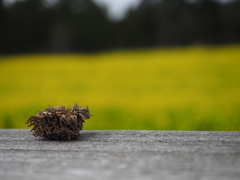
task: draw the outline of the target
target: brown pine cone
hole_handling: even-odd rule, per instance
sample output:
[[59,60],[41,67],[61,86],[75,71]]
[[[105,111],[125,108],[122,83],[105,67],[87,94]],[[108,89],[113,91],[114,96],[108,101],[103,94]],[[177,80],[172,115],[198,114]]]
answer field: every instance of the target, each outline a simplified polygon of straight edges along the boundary
[[33,126],[32,130],[31,131],[34,136],[44,137],[45,139],[58,140],[71,140],[76,139],[80,136],[80,132],[78,131],[82,130],[83,124],[84,121],[85,123],[85,119],[89,119],[91,115],[90,114],[88,107],[86,108],[80,107],[75,103],[72,108],[68,109],[65,108],[65,106],[60,106],[56,108],[50,107],[46,108],[46,111],[41,111],[36,115],[30,117],[26,123],[28,127]]

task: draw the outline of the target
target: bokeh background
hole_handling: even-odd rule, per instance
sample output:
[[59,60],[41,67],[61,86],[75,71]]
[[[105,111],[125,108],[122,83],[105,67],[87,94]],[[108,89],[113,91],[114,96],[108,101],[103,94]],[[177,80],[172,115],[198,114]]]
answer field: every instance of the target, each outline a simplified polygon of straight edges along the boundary
[[240,0],[232,0],[0,0],[0,124],[0,128],[27,128],[26,122],[28,118],[49,106],[65,105],[71,107],[75,102],[82,106],[88,106],[93,115],[84,125],[84,129],[141,129],[164,130],[197,130],[240,131]]

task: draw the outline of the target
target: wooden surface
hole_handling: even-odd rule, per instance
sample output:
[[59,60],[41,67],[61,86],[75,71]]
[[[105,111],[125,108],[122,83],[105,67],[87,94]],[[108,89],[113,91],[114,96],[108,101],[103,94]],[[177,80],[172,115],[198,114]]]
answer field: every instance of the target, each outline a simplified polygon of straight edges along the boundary
[[54,180],[79,179],[90,180],[100,179],[107,180],[130,179],[142,180],[155,179],[178,180],[221,180],[225,179],[236,180],[240,180],[240,132],[192,132],[170,131],[81,131],[79,140],[71,141],[52,141],[46,140],[32,136],[29,130],[0,130],[0,180],[45,180]]

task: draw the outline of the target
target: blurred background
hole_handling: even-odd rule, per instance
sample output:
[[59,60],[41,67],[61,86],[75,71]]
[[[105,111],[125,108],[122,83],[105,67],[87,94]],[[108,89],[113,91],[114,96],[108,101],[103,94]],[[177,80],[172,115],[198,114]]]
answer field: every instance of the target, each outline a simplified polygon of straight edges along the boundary
[[26,122],[28,118],[49,106],[65,105],[70,108],[75,102],[82,106],[88,106],[93,115],[84,125],[84,129],[137,129],[160,130],[197,130],[240,131],[240,0],[234,0],[0,0],[0,128],[27,128]]

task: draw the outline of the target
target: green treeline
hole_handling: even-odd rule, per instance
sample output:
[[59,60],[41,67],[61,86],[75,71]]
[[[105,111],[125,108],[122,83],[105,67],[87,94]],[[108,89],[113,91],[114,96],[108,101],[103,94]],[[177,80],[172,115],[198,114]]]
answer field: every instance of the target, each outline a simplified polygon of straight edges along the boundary
[[199,44],[232,44],[240,42],[240,18],[239,14],[240,8],[240,1],[238,0],[230,3],[222,4],[212,0],[198,0],[194,3],[189,3],[185,0],[162,0],[156,1],[144,0],[136,10],[131,10],[124,19],[118,22],[112,22],[107,18],[105,10],[100,8],[90,0],[61,0],[53,6],[46,6],[42,0],[30,0],[20,1],[9,7],[4,6],[2,0],[0,0],[0,54],[31,53],[40,53],[44,52],[48,53],[67,52],[92,52],[116,49],[135,48],[162,46],[173,46]]

